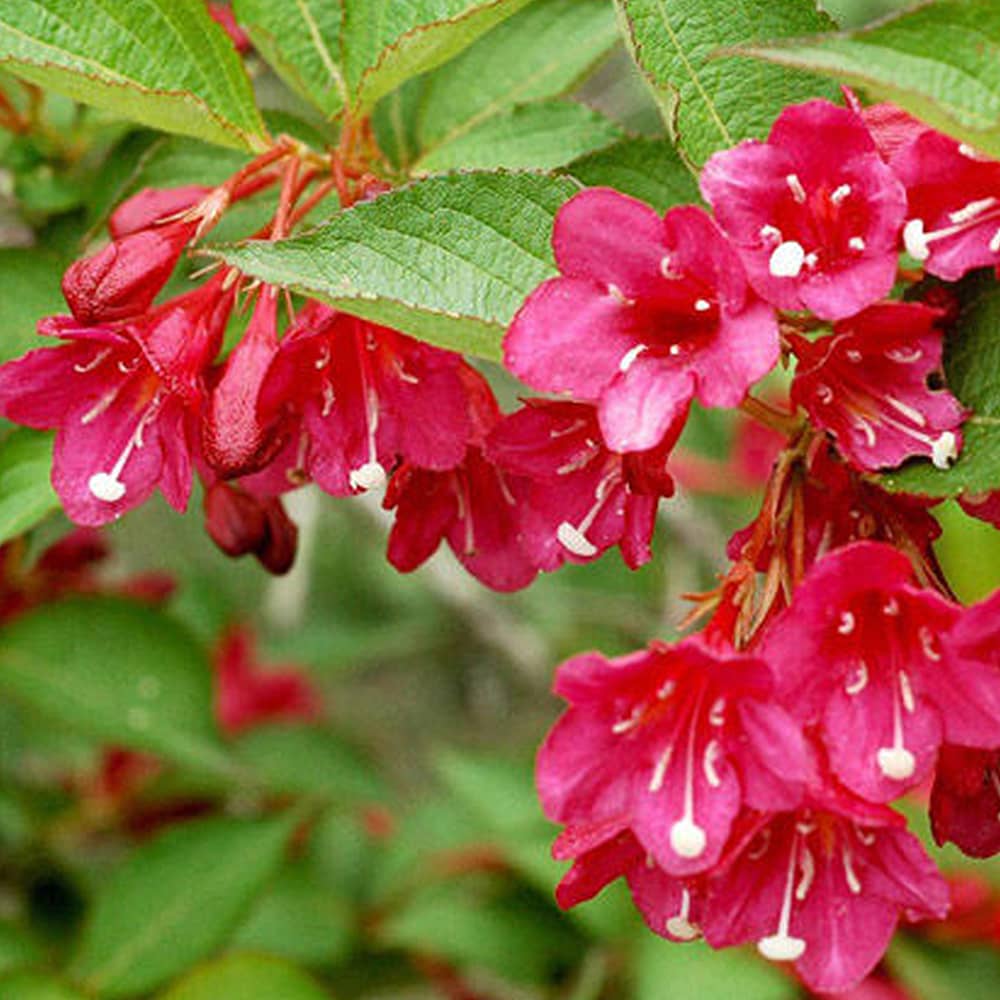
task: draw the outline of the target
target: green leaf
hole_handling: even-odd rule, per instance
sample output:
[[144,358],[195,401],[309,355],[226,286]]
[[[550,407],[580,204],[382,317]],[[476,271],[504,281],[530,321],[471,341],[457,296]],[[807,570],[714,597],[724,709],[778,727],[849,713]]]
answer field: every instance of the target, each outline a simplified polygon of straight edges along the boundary
[[84,1000],[83,995],[72,990],[53,978],[33,973],[19,973],[0,980],[0,995],[6,1000]]
[[565,171],[587,186],[608,186],[644,201],[663,211],[680,204],[699,203],[701,199],[696,179],[680,158],[675,148],[665,141],[646,138],[634,138],[624,140],[599,152],[584,157],[570,164]]
[[5,974],[17,969],[39,964],[44,959],[44,954],[38,943],[22,929],[8,922],[0,922],[0,974]]
[[378,775],[359,753],[328,730],[317,726],[272,725],[255,727],[242,737],[236,747],[237,754],[271,791],[324,797],[340,803],[377,800],[386,794]]
[[212,707],[211,672],[200,646],[182,627],[160,612],[137,603],[111,598],[77,598],[47,605],[6,625],[0,637],[0,691],[82,734],[107,742],[152,752],[182,764],[215,772],[231,770],[217,734]]
[[888,967],[901,985],[923,1000],[993,1000],[1000,977],[1000,955],[995,948],[987,946],[943,946],[915,940],[905,935],[897,935],[887,957]]
[[550,241],[552,223],[559,206],[579,189],[572,180],[543,174],[473,173],[434,177],[405,186],[343,212],[311,233],[276,243],[256,242],[216,249],[227,261],[251,275],[325,301],[342,310],[397,329],[438,346],[496,360],[500,358],[502,333],[529,292],[555,273]]
[[59,288],[65,263],[60,257],[47,250],[23,248],[0,248],[0,299],[3,303],[4,320],[0,342],[0,361],[6,361],[19,356],[32,348],[45,346],[49,341],[38,338],[36,327],[38,320],[45,316],[67,311]]
[[275,819],[251,821],[215,818],[171,828],[135,851],[98,892],[73,965],[73,973],[89,991],[111,998],[147,992],[210,953],[224,941],[281,864],[286,842],[295,822],[287,816]]
[[258,51],[286,83],[302,97],[329,117],[347,102],[346,84],[338,64],[340,53],[341,4],[332,0],[234,0],[233,8],[240,25],[245,28]]
[[583,155],[606,147],[622,137],[621,129],[609,119],[581,104],[567,100],[553,100],[517,106],[487,119],[480,124],[439,145],[419,158],[413,166],[413,173],[431,173],[457,168],[488,169],[504,168],[515,169],[523,168],[550,169],[562,166]]
[[966,141],[993,156],[1000,157],[1000,8],[994,0],[940,0],[855,31],[742,48],[745,53],[784,66],[827,75],[847,84],[864,88],[871,98],[892,101],[942,131]]
[[664,983],[683,982],[686,995],[704,1000],[730,1000],[733,996],[745,1000],[793,1000],[800,995],[796,984],[777,967],[747,950],[729,949],[717,952],[699,942],[677,946],[643,929],[635,974],[636,978],[635,1000],[662,1000]]
[[161,1000],[329,1000],[330,995],[304,972],[278,959],[263,955],[249,954],[232,954],[216,960],[192,972],[161,996]]
[[956,496],[964,492],[972,494],[985,493],[1000,488],[1000,338],[996,335],[1000,324],[1000,285],[990,271],[981,271],[964,280],[959,289],[963,304],[959,318],[946,343],[944,366],[948,387],[973,413],[964,426],[965,441],[958,461],[948,470],[936,469],[929,460],[916,460],[882,478],[889,489],[935,496]]
[[432,69],[456,55],[487,31],[526,5],[531,0],[409,0],[405,4],[394,0],[342,0],[343,14],[341,41],[343,64],[355,111],[361,113],[370,110],[378,100],[408,79]]
[[426,78],[417,115],[417,138],[426,155],[432,155],[438,145],[446,145],[490,118],[519,104],[561,96],[571,90],[608,51],[618,38],[613,12],[606,0],[539,0],[501,24],[451,62]]
[[734,145],[744,138],[765,136],[778,113],[787,105],[815,96],[834,96],[836,89],[799,72],[740,59],[718,57],[719,48],[833,28],[831,19],[818,12],[813,0],[743,0],[739,3],[707,4],[700,0],[615,0],[624,20],[627,40],[633,55],[658,100],[669,128],[676,134],[680,149],[698,167],[714,152]]
[[266,134],[241,62],[223,30],[210,19],[203,0],[91,0],[83,10],[77,0],[5,0],[0,11],[0,65],[28,81],[161,130],[194,136],[217,144],[243,149],[263,148]]
[[328,967],[348,958],[355,943],[355,929],[352,911],[345,901],[319,880],[317,865],[299,862],[284,869],[261,898],[230,941],[232,947],[271,954],[296,962],[317,967]]
[[0,544],[29,530],[48,516],[60,509],[60,502],[50,484],[50,472],[52,461],[53,438],[51,434],[26,428],[18,428],[5,437],[0,444]]

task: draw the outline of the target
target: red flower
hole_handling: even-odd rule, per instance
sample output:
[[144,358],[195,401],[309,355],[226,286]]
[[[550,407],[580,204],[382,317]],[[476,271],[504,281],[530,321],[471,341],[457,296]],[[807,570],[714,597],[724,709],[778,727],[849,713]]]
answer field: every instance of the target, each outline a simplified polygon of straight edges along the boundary
[[537,785],[547,816],[572,828],[616,822],[628,827],[659,867],[673,876],[688,876],[706,871],[718,861],[736,815],[745,804],[757,809],[788,809],[800,800],[805,776],[801,730],[773,700],[771,671],[762,660],[710,645],[697,636],[672,646],[654,644],[648,649],[609,661],[594,652],[567,660],[557,672],[555,689],[571,706],[551,731],[538,755]]
[[894,282],[897,268],[897,244],[907,205],[903,186],[883,161],[864,122],[855,112],[817,100],[786,108],[777,119],[766,142],[748,140],[729,150],[717,153],[705,164],[700,185],[723,230],[734,242],[756,292],[782,309],[808,309],[824,319],[839,319],[853,314],[888,294]]
[[873,306],[856,316],[835,325],[833,334],[810,341],[794,334],[790,341],[799,361],[791,391],[792,401],[806,409],[815,425],[831,433],[841,453],[863,471],[896,466],[912,455],[929,456],[937,467],[946,469],[957,456],[962,445],[961,425],[966,415],[961,405],[942,384],[931,383],[935,377],[941,381],[942,331],[935,325],[940,313],[919,303],[888,303]]
[[520,410],[502,420],[489,436],[486,455],[506,472],[530,481],[522,506],[523,545],[543,571],[555,570],[566,560],[585,562],[596,558],[611,545],[619,544],[626,563],[634,570],[649,560],[659,497],[673,495],[673,482],[666,469],[666,459],[683,425],[683,414],[655,449],[621,454],[609,451],[602,441],[595,408],[586,404],[532,399]]
[[[930,804],[930,817],[935,840],[939,845],[951,841],[970,857],[985,858],[1000,853],[1000,748],[987,750],[947,745],[941,748]],[[995,740],[1000,745],[1000,731]]]
[[217,678],[216,712],[220,725],[231,735],[266,722],[281,720],[315,721],[321,715],[321,699],[308,677],[298,667],[290,666],[279,668],[265,667],[257,661],[254,636],[246,627],[233,627],[223,635],[216,650],[214,659]]
[[64,339],[61,347],[40,349],[0,367],[0,414],[18,423],[39,428],[58,428],[51,479],[69,518],[80,524],[101,525],[144,501],[157,485],[174,508],[185,509],[191,486],[192,452],[197,417],[204,402],[203,374],[217,352],[232,302],[232,293],[223,292],[217,280],[169,302],[129,324],[84,326],[67,317],[51,317],[40,322],[40,332]]
[[737,257],[709,217],[693,205],[675,208],[662,218],[647,205],[609,189],[593,188],[576,195],[559,210],[552,239],[561,276],[547,281],[531,294],[513,321],[504,343],[506,365],[535,389],[566,394],[597,405],[602,433],[609,448],[618,453],[654,449],[685,414],[693,397],[707,406],[737,406],[751,384],[771,370],[778,357],[778,338],[774,312],[751,293]]

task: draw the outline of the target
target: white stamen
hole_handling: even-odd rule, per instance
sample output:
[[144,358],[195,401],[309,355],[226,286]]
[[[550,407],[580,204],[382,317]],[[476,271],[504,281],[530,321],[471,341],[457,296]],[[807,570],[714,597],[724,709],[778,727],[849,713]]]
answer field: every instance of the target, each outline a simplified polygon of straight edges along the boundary
[[876,835],[873,831],[867,830],[855,824],[854,829],[856,835],[861,843],[866,846],[870,846],[874,844],[876,839]]
[[961,143],[958,148],[960,155],[977,161],[987,159],[983,155],[978,152],[975,148],[965,143]]
[[891,395],[886,395],[885,400],[900,413],[909,419],[919,427],[925,427],[927,422],[925,416],[918,410]]
[[888,599],[886,603],[883,606],[883,613],[888,616],[893,617],[900,615],[900,607],[898,602],[894,597]]
[[93,407],[81,416],[80,420],[81,424],[86,425],[90,423],[108,409],[117,396],[122,386],[120,383],[114,385],[97,401]]
[[854,614],[849,611],[845,611],[841,614],[839,624],[837,630],[840,635],[849,635],[854,631],[856,624],[856,620]]
[[777,246],[771,254],[769,261],[769,270],[771,275],[775,277],[786,277],[793,278],[798,276],[802,269],[806,256],[803,246],[795,241],[786,241]]
[[797,838],[793,838],[790,854],[786,883],[777,933],[760,939],[757,943],[758,952],[766,958],[773,961],[794,961],[801,957],[806,948],[806,943],[803,939],[792,936],[789,933],[796,865],[796,856]]
[[572,554],[585,558],[591,557],[597,554],[598,550],[578,529],[567,521],[563,521],[557,528],[557,540]]
[[795,889],[795,899],[801,902],[805,900],[814,880],[816,868],[812,852],[803,843],[799,860],[801,879]]
[[671,936],[684,941],[696,939],[700,934],[700,929],[690,921],[690,907],[691,901],[689,893],[685,888],[682,892],[680,913],[669,918],[665,924],[665,929]]
[[675,343],[670,345],[668,353],[672,356],[676,356],[681,353],[681,349],[679,345]]
[[648,790],[654,793],[660,790],[663,784],[664,779],[672,754],[672,746],[668,746],[657,761],[654,771],[648,786]]
[[99,366],[111,352],[111,348],[105,348],[98,351],[90,361],[84,364],[74,364],[74,371],[81,374],[90,372]]
[[949,213],[949,218],[952,222],[957,224],[971,221],[991,208],[997,203],[996,197],[985,197],[985,198],[973,201],[967,204],[962,208],[956,211]]
[[990,241],[988,245],[990,252],[995,253],[1000,253],[1000,229],[998,229]]
[[139,357],[134,357],[128,362],[120,360],[117,363],[117,367],[120,373],[127,375],[133,373],[139,368],[140,362]]
[[648,347],[644,344],[637,344],[624,354],[619,364],[619,371],[623,372],[627,372],[637,359]]
[[328,365],[331,359],[331,351],[328,343],[323,343],[319,356],[314,363],[315,370],[321,370]]
[[672,680],[667,680],[658,689],[655,696],[660,700],[665,700],[671,696],[676,688],[676,682]]
[[766,224],[761,227],[759,231],[759,235],[762,239],[771,240],[775,240],[780,243],[782,240],[782,235],[781,230],[774,226],[769,224]]
[[845,351],[846,358],[852,363],[856,364],[862,362],[863,356],[861,352],[855,349],[849,349]]
[[852,696],[859,694],[868,684],[869,677],[867,665],[861,660],[854,676],[848,680],[845,686],[846,693]]
[[865,438],[866,443],[868,447],[874,447],[876,443],[876,434],[870,423],[862,417],[854,415],[854,426],[861,431]]
[[770,827],[765,827],[760,833],[752,844],[747,853],[748,860],[757,860],[763,856],[769,850],[771,839],[771,831]]
[[786,181],[795,201],[801,204],[806,201],[806,193],[797,174],[791,173],[786,176]]
[[642,705],[637,705],[632,711],[630,715],[624,719],[620,720],[613,724],[612,731],[615,734],[620,734],[628,731],[634,728],[640,721],[644,713]]
[[675,279],[679,276],[676,272],[672,271],[672,262],[669,255],[664,255],[660,261],[660,271],[663,277],[670,279]]
[[835,204],[839,204],[851,194],[852,189],[850,185],[851,184],[843,183],[836,188],[830,195],[830,200]]
[[705,850],[707,843],[706,831],[686,816],[672,824],[669,837],[671,847],[676,854],[683,858],[692,859],[699,857]]
[[904,747],[896,746],[879,749],[877,753],[877,761],[879,768],[884,776],[891,779],[901,781],[910,778],[915,770],[915,759],[912,753]]
[[715,765],[722,752],[721,746],[717,740],[711,740],[707,745],[704,752],[703,763],[703,769],[707,780],[710,786],[717,789],[722,784]]
[[936,468],[946,470],[958,458],[957,437],[952,431],[944,431],[932,444],[932,462]]
[[709,711],[708,718],[710,726],[719,727],[725,724],[725,715],[724,715],[726,704],[725,699],[720,697],[714,702]]
[[384,486],[387,480],[386,469],[377,461],[369,461],[350,472],[349,481],[352,488],[362,491],[366,491]]
[[919,348],[915,348],[900,347],[886,351],[885,355],[888,359],[898,363],[905,364],[917,363],[923,356],[923,351]]
[[863,237],[859,236],[853,236],[848,241],[849,248],[860,252],[866,250],[866,243]]
[[904,246],[909,255],[919,261],[926,261],[930,254],[929,246],[922,219],[912,219],[906,222],[903,231]]
[[842,859],[846,881],[850,892],[855,895],[860,894],[862,887],[853,866],[853,856],[848,848],[845,844],[842,850]]
[[700,298],[694,301],[694,309],[698,312],[705,312],[711,309],[711,303],[706,299]]
[[126,485],[111,474],[104,472],[99,472],[92,475],[88,481],[88,487],[90,491],[97,499],[110,503],[118,502],[126,493]]
[[902,669],[898,673],[898,679],[903,705],[905,709],[908,713],[913,713],[915,709],[915,701],[910,680],[907,674]]
[[830,386],[823,383],[817,384],[815,395],[819,402],[823,404],[828,404],[834,399],[834,393]]
[[925,626],[921,626],[918,631],[918,636],[924,655],[932,661],[937,662],[941,660],[941,654],[935,645],[935,638],[932,632]]
[[628,298],[616,284],[609,283],[608,288],[608,293],[622,305],[625,306],[633,306],[636,302],[632,299]]
[[815,252],[810,252],[804,256],[804,265],[809,268],[815,268],[818,262],[818,254]]
[[335,403],[335,395],[333,387],[329,380],[324,380],[322,387],[322,391],[323,401],[321,409],[321,417],[327,417],[332,410]]

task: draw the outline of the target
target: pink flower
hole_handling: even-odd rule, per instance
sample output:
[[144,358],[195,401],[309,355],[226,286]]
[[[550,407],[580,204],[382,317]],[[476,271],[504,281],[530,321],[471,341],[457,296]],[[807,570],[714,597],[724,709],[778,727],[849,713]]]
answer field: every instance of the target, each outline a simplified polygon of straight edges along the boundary
[[217,681],[216,712],[220,724],[225,731],[232,735],[266,722],[277,721],[314,721],[321,715],[321,699],[307,675],[299,667],[289,666],[276,668],[262,665],[257,659],[255,637],[248,628],[234,627],[223,634],[215,651],[214,659]]
[[686,412],[692,397],[709,406],[738,406],[750,385],[772,369],[780,353],[774,312],[751,293],[737,257],[709,217],[695,206],[677,207],[662,218],[649,206],[609,189],[593,188],[576,195],[562,207],[555,221],[553,244],[561,276],[547,281],[532,293],[513,321],[503,345],[508,368],[535,389],[566,394],[597,405],[602,433],[611,451],[645,451],[655,447]]
[[526,486],[525,481],[502,470],[483,453],[484,441],[501,416],[488,383],[468,365],[459,370],[467,396],[472,431],[463,456],[450,470],[425,469],[405,461],[392,476],[383,502],[386,509],[395,509],[395,519],[388,543],[388,561],[401,572],[410,572],[429,558],[444,539],[467,570],[484,584],[499,591],[513,591],[529,585],[539,570],[532,555],[521,542],[521,513]]
[[881,156],[886,162],[890,162],[895,154],[915,140],[919,135],[928,130],[928,126],[893,104],[885,102],[864,106],[850,88],[843,86],[842,90],[845,101],[850,109],[861,117],[871,134]]
[[568,560],[583,562],[595,559],[611,545],[619,544],[626,563],[633,569],[648,561],[659,497],[673,495],[673,483],[666,469],[666,459],[682,427],[685,414],[675,422],[659,445],[649,451],[620,454],[608,450],[601,437],[596,409],[588,404],[531,399],[517,412],[504,418],[488,437],[487,456],[507,473],[530,480],[522,511],[523,544],[543,570],[554,570]]
[[858,315],[835,325],[833,334],[811,341],[794,334],[789,341],[799,360],[791,392],[793,402],[805,408],[814,424],[832,434],[841,453],[862,471],[896,466],[910,456],[927,455],[938,468],[947,468],[957,456],[962,445],[961,425],[967,413],[944,386],[941,365],[943,332],[935,325],[940,313],[919,303],[887,303],[873,306]]
[[428,346],[397,332],[310,302],[304,307],[286,333],[260,390],[260,420],[281,422],[284,438],[301,437],[302,470],[332,495],[346,495],[383,485],[398,456],[425,469],[445,470],[461,462],[471,429],[459,355]]
[[935,841],[941,845],[951,841],[970,857],[985,858],[1000,853],[1000,748],[987,750],[949,745],[941,747],[930,803],[930,817]]
[[922,262],[929,273],[949,281],[956,280],[973,268],[1000,265],[1000,162],[988,158],[966,145],[932,130],[927,130],[894,157],[892,167],[905,185],[909,202],[908,219],[903,230],[907,252]]
[[911,562],[901,552],[883,543],[859,542],[838,550],[815,563],[795,593],[791,606],[771,622],[756,651],[775,666],[781,700],[805,723],[818,723],[836,776],[851,790],[873,801],[889,801],[930,774],[940,743],[947,741],[973,746],[994,747],[1000,727],[1000,670],[983,668],[970,654],[956,654],[957,642],[952,630],[962,613],[959,607],[934,592],[913,586]]
[[754,287],[766,300],[783,309],[808,309],[824,319],[844,319],[885,296],[894,284],[897,266],[897,243],[906,210],[906,196],[902,185],[883,161],[863,120],[855,113],[820,99],[786,108],[775,122],[767,142],[749,140],[715,155],[705,164],[700,187],[726,234],[733,240]]
[[649,649],[611,660],[591,652],[565,662],[557,673],[555,691],[571,704],[547,738],[538,756],[537,785],[548,818],[573,828],[617,821],[630,828],[656,864],[671,876],[688,876],[708,870],[719,858],[734,819],[744,804],[756,809],[790,808],[800,800],[804,775],[802,732],[773,700],[771,669],[763,661],[692,637],[673,646],[654,643]]
[[191,185],[182,187],[164,189],[152,188],[143,189],[120,204],[108,219],[108,227],[113,240],[119,240],[131,234],[154,226],[158,223],[186,213],[205,198],[212,189],[204,186]]
[[755,834],[736,846],[723,868],[709,879],[701,920],[705,938],[715,948],[755,941],[761,954],[772,960],[792,962],[807,985],[816,991],[840,991],[856,985],[877,963],[886,950],[901,913],[908,919],[943,917],[948,908],[948,887],[916,838],[903,829],[903,817],[885,807],[873,806],[839,792],[814,795],[801,809],[761,818]]
[[51,317],[40,322],[40,332],[64,339],[62,347],[39,349],[0,367],[0,414],[15,422],[38,428],[58,428],[52,472],[53,485],[70,519],[82,525],[104,524],[144,501],[157,485],[171,506],[184,510],[190,491],[195,426],[204,398],[203,374],[219,348],[233,298],[215,281],[171,301],[131,324],[82,326],[69,317]]

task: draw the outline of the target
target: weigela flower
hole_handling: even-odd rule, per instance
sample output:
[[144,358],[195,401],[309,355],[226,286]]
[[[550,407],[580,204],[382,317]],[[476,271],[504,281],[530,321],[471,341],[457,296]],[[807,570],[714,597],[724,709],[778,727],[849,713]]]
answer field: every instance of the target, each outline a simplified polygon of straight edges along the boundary
[[119,240],[133,233],[155,226],[159,222],[173,219],[190,210],[210,193],[211,188],[197,185],[191,185],[175,188],[145,188],[121,203],[111,215],[108,221],[108,228],[113,240]]
[[402,334],[312,302],[304,307],[283,338],[260,393],[261,421],[282,423],[282,436],[301,439],[303,471],[331,495],[346,495],[384,485],[398,457],[429,470],[451,469],[462,460],[471,427],[459,355],[423,344]]
[[609,448],[618,452],[645,451],[655,447],[683,415],[694,397],[707,406],[738,406],[750,385],[772,369],[780,353],[774,312],[751,292],[738,259],[708,215],[691,205],[672,209],[662,218],[649,206],[609,189],[593,188],[576,195],[558,211],[552,241],[561,275],[535,289],[516,316],[504,340],[505,365],[532,387],[597,404],[602,433]]
[[850,109],[861,117],[869,131],[882,158],[888,162],[900,151],[911,143],[929,127],[894,104],[887,102],[882,102],[864,106],[850,88],[842,85],[841,89],[847,105]]
[[943,333],[936,325],[938,311],[918,303],[887,303],[873,306],[858,315],[836,324],[832,334],[812,341],[794,334],[789,341],[799,360],[791,391],[792,401],[806,409],[813,423],[833,436],[841,453],[862,471],[896,466],[910,456],[928,456],[938,468],[947,468],[958,455],[962,442],[961,425],[967,412],[944,386],[941,370]]
[[486,380],[467,365],[459,370],[464,385],[471,422],[470,437],[461,460],[448,470],[425,469],[414,463],[404,462],[392,475],[383,505],[396,513],[389,539],[387,555],[390,563],[401,572],[410,572],[428,559],[445,538],[456,557],[474,577],[495,590],[512,591],[528,585],[539,571],[532,553],[521,542],[521,517],[527,482],[502,470],[483,453],[484,441],[500,419],[500,411]]
[[766,142],[749,140],[712,156],[702,172],[701,189],[723,230],[732,240],[758,293],[781,309],[808,310],[825,319],[844,319],[885,296],[893,286],[897,268],[897,245],[906,210],[905,189],[881,157],[865,123],[856,113],[820,99],[786,108],[777,119]]
[[962,494],[958,499],[958,503],[966,514],[990,524],[1000,529],[1000,490],[986,493],[970,494]]
[[277,576],[286,573],[293,565],[297,549],[298,529],[288,516],[279,496],[259,496],[235,483],[220,480],[206,486],[203,503],[206,531],[221,551],[234,559],[251,553],[265,569]]
[[58,428],[51,479],[69,518],[79,524],[96,525],[108,522],[145,500],[157,485],[171,506],[183,511],[190,493],[197,420],[205,397],[203,374],[217,353],[233,297],[215,280],[128,324],[84,326],[65,316],[50,317],[40,322],[39,332],[64,339],[63,346],[39,349],[0,367],[0,414],[17,423],[38,428]]
[[631,829],[650,857],[670,876],[689,876],[707,870],[718,860],[737,814],[744,804],[756,809],[792,808],[800,799],[805,776],[801,730],[774,701],[771,671],[764,661],[693,637],[672,646],[654,643],[649,649],[611,660],[592,652],[573,658],[559,667],[554,690],[571,704],[547,738],[538,756],[537,785],[548,818],[572,827],[617,821]]
[[706,941],[716,948],[754,941],[760,953],[771,960],[792,962],[805,983],[816,991],[840,991],[854,985],[873,969],[886,950],[901,913],[909,920],[944,916],[948,905],[948,887],[917,839],[905,830],[903,817],[888,808],[867,803],[839,789],[811,787],[805,804],[797,810],[763,817],[731,849],[727,860],[708,881],[701,920]]
[[1000,265],[1000,162],[988,158],[971,147],[932,130],[927,130],[893,157],[892,168],[906,186],[909,205],[904,232],[905,247],[910,255],[922,262],[929,273],[949,281],[955,281],[973,268]]
[[293,666],[276,667],[264,666],[257,659],[255,637],[246,627],[233,627],[223,634],[214,655],[217,682],[216,715],[221,726],[228,734],[233,735],[263,723],[275,721],[315,721],[321,714],[321,699],[308,677],[300,668]]
[[914,586],[912,567],[906,555],[883,543],[861,542],[837,550],[816,563],[796,591],[791,606],[772,621],[756,650],[774,666],[781,700],[805,723],[818,723],[835,774],[848,788],[872,801],[888,801],[924,779],[933,767],[938,748],[943,741],[983,747],[996,746],[1000,723],[1000,669],[985,669],[969,654],[956,655],[956,641],[951,632],[962,613],[960,608],[933,591]]
[[266,286],[261,289],[252,317],[244,334],[227,359],[224,368],[212,387],[202,426],[202,446],[205,459],[219,475],[229,478],[259,470],[273,455],[280,442],[275,424],[264,422],[259,412],[258,399],[263,382],[278,349],[277,328],[277,288]]
[[602,441],[596,409],[588,404],[531,399],[517,412],[504,418],[489,435],[486,455],[508,473],[531,481],[522,508],[523,543],[542,570],[555,570],[565,561],[590,561],[612,545],[619,544],[625,561],[633,570],[649,560],[659,498],[673,495],[673,482],[666,468],[667,457],[682,427],[686,413],[678,419],[659,445],[649,451],[621,454],[609,451]]
[[[930,815],[933,834],[938,845],[953,841],[967,856],[985,858],[1000,853],[1000,749],[985,750],[945,744],[940,751],[930,803]],[[1000,744],[1000,732],[996,738]]]

